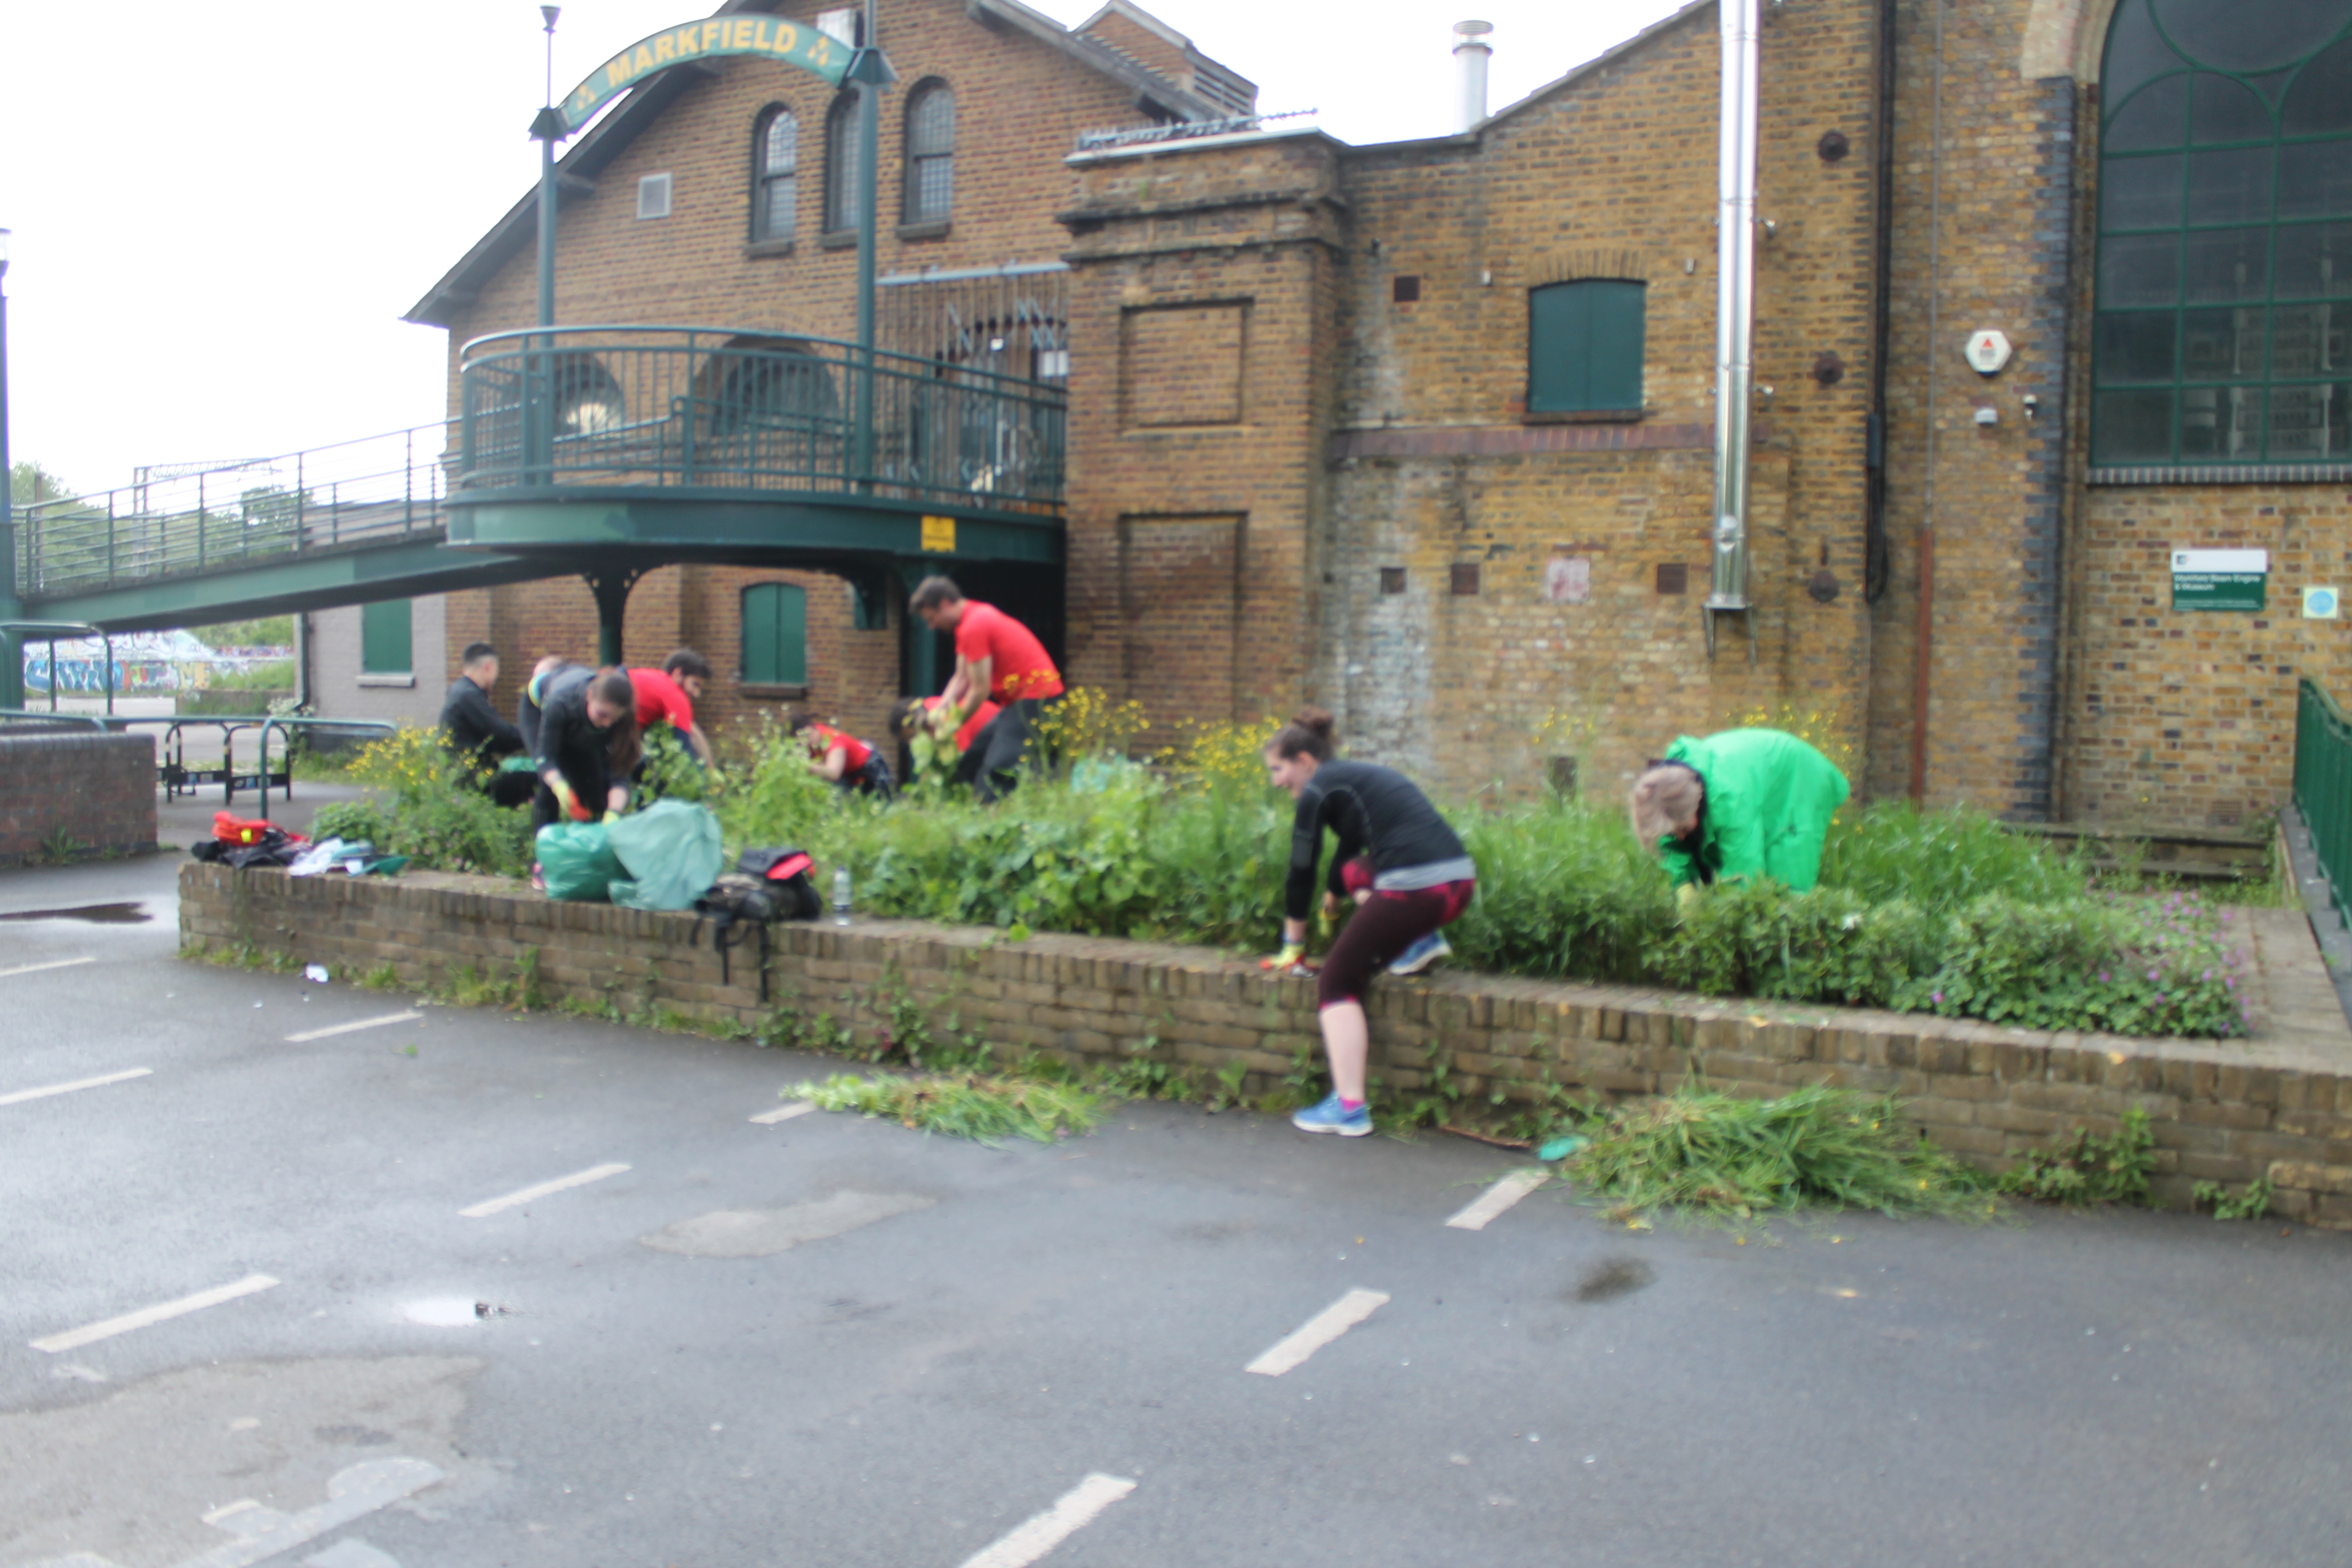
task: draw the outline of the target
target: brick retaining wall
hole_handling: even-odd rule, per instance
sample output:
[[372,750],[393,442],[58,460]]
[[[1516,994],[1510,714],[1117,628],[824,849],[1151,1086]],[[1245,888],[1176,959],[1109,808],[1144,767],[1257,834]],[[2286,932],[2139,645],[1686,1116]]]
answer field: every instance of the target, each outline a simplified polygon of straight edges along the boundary
[[[1433,1057],[1444,1059],[1472,1105],[1497,1088],[1514,1099],[1532,1098],[1544,1078],[1614,1098],[1669,1090],[1696,1069],[1718,1089],[1761,1097],[1819,1081],[1907,1097],[1909,1115],[1938,1143],[1990,1168],[2080,1123],[2105,1133],[2128,1107],[2146,1109],[2156,1127],[2158,1202],[2185,1206],[2196,1180],[2242,1184],[2268,1173],[2278,1184],[2275,1213],[2352,1229],[2352,1071],[2313,1050],[2252,1043],[2048,1033],[1862,1010],[1731,1002],[1637,988],[1564,984],[1459,973],[1377,987],[1370,1001],[1374,1074],[1394,1092],[1423,1088]],[[883,921],[775,927],[768,1004],[760,1001],[752,950],[738,950],[730,985],[690,916],[550,901],[494,879],[429,874],[391,881],[242,872],[191,862],[181,875],[183,950],[243,943],[329,966],[344,980],[391,963],[406,984],[441,987],[463,968],[501,976],[534,950],[542,994],[640,1012],[660,1005],[706,1021],[757,1027],[782,1009],[806,1022],[825,1015],[869,1042],[894,1001],[908,996],[1002,1047],[1105,1064],[1146,1048],[1205,1073],[1243,1064],[1250,1094],[1275,1087],[1300,1055],[1318,1049],[1310,983],[1272,980],[1215,950],[1048,934],[1013,944],[992,930]]]
[[155,848],[157,817],[154,744],[151,736],[77,732],[0,735],[0,867],[43,859],[62,833],[75,856],[139,853]]

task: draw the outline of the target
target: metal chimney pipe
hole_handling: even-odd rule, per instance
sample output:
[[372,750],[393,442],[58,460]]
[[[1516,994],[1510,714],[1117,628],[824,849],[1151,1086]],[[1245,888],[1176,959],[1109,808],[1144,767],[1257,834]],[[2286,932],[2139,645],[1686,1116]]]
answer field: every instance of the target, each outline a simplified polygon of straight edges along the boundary
[[1489,22],[1465,19],[1454,25],[1452,51],[1456,62],[1456,97],[1454,131],[1459,132],[1470,131],[1486,118],[1488,64],[1492,50],[1486,38],[1494,29]]
[[1718,178],[1718,296],[1717,332],[1716,439],[1712,573],[1706,611],[1747,611],[1750,547],[1748,528],[1750,431],[1759,55],[1759,0],[1719,0],[1721,44],[1721,110]]

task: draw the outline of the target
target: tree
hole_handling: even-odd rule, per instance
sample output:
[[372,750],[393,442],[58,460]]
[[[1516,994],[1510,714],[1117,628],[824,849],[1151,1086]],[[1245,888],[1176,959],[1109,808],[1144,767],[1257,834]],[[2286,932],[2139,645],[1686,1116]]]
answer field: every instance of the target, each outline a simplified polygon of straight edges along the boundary
[[37,502],[72,497],[79,493],[67,480],[45,469],[37,462],[26,460],[15,463],[10,469],[10,500],[14,505],[24,506]]

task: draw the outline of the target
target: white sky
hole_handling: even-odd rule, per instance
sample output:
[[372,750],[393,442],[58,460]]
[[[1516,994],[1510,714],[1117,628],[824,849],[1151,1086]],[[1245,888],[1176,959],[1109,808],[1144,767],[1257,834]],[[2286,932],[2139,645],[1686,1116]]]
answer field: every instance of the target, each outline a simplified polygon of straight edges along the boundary
[[[397,319],[537,178],[537,150],[524,132],[543,94],[542,39],[536,5],[521,0],[407,0],[394,7],[298,0],[236,0],[215,5],[118,0],[95,33],[82,7],[16,4],[0,15],[0,54],[10,78],[0,100],[0,226],[14,229],[7,276],[12,458],[36,460],[85,491],[129,483],[133,465],[269,455],[422,424],[441,415],[445,334]],[[1323,128],[1357,144],[1444,133],[1449,128],[1452,22],[1474,15],[1495,23],[1490,108],[1502,107],[1676,8],[1675,0],[1360,0],[1344,5],[1239,0],[1153,0],[1147,7],[1261,87],[1261,110],[1320,109]],[[559,94],[629,41],[711,9],[707,0],[571,0],[558,27],[555,58]],[[1092,0],[1031,0],[1067,26],[1093,13]]]

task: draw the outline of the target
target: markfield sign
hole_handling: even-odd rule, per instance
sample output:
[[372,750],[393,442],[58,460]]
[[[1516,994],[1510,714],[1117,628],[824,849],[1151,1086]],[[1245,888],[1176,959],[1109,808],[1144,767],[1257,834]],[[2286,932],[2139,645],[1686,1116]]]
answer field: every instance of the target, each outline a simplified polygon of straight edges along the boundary
[[2257,549],[2194,549],[2172,551],[2172,608],[2176,611],[2231,611],[2261,612],[2266,608],[2267,551]]
[[803,68],[836,86],[841,81],[855,50],[814,28],[769,16],[709,18],[663,30],[619,53],[566,96],[561,109],[565,135],[580,130],[609,100],[656,72],[682,62],[727,56],[761,56]]

